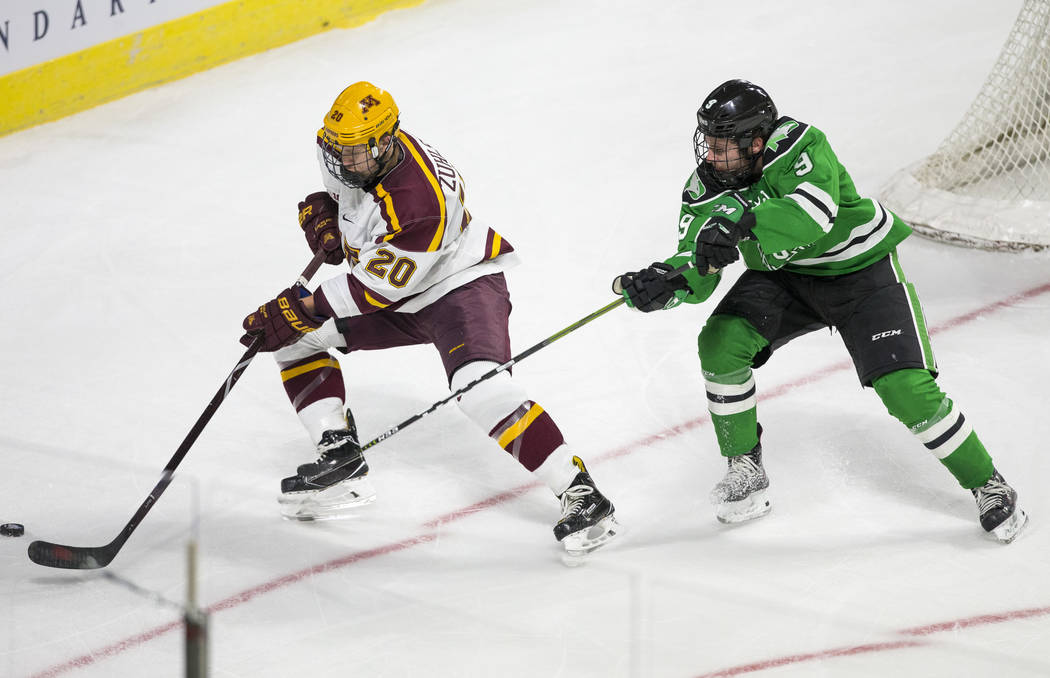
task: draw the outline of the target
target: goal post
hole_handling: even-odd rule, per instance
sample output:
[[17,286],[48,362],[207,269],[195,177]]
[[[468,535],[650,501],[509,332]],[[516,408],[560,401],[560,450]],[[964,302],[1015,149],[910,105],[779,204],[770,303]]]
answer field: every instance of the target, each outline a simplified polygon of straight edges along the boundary
[[1025,0],[996,64],[965,116],[934,154],[896,173],[881,190],[882,201],[924,236],[965,246],[1004,250],[1050,248],[1050,0]]

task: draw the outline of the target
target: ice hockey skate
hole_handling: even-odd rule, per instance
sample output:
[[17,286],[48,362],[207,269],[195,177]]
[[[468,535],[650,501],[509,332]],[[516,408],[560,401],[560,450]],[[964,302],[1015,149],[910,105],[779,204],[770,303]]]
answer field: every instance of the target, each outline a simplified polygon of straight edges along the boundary
[[578,564],[586,556],[601,547],[620,534],[622,530],[614,515],[615,510],[613,504],[598,490],[589,474],[585,471],[577,474],[570,485],[561,496],[562,516],[554,528],[554,534],[557,540],[562,543],[565,550],[564,562],[569,565]]
[[1004,544],[1012,542],[1026,525],[1028,518],[1026,514],[1017,504],[1017,495],[1015,490],[1007,484],[998,471],[994,471],[992,477],[982,486],[971,490],[976,500],[982,528],[997,540]]
[[728,468],[726,475],[716,484],[711,493],[711,501],[716,507],[716,517],[721,523],[732,524],[754,520],[771,512],[771,504],[766,494],[769,482],[761,460],[761,443],[747,453],[727,458]]
[[369,468],[358,443],[355,429],[352,425],[346,429],[325,431],[318,446],[320,456],[318,461],[298,466],[297,475],[282,479],[282,493],[279,499],[282,517],[289,520],[318,521],[351,517],[357,507],[374,501],[376,493],[367,477]]

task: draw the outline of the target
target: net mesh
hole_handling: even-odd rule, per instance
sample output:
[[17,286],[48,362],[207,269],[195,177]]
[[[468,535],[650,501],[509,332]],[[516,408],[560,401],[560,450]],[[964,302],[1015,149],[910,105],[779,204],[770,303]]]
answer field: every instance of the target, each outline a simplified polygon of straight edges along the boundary
[[933,155],[894,176],[882,192],[883,200],[924,235],[968,245],[992,248],[1039,248],[1050,246],[1050,0],[1026,0],[995,66],[966,115]]

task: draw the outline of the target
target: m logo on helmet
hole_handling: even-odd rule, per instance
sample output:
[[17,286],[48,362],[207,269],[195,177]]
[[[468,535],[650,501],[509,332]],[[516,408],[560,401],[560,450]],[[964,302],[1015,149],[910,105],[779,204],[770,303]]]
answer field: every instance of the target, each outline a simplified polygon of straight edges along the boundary
[[380,104],[380,102],[376,99],[370,94],[359,101],[359,105],[361,109],[361,113],[364,115],[368,114],[369,109]]

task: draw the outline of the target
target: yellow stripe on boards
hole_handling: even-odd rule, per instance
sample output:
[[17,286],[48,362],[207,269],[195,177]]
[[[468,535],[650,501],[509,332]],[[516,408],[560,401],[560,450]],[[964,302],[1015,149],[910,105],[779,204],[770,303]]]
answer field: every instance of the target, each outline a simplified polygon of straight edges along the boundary
[[306,373],[327,367],[339,369],[339,363],[333,358],[327,358],[311,362],[301,366],[281,371],[282,381],[286,381]]
[[525,431],[532,422],[545,410],[538,404],[534,404],[525,415],[506,430],[503,433],[498,440],[499,447],[505,448]]
[[239,58],[293,42],[333,28],[351,28],[368,22],[386,11],[418,5],[422,0],[236,0],[0,77],[0,98],[5,112],[0,118],[0,135],[61,118],[144,89],[199,72]]

